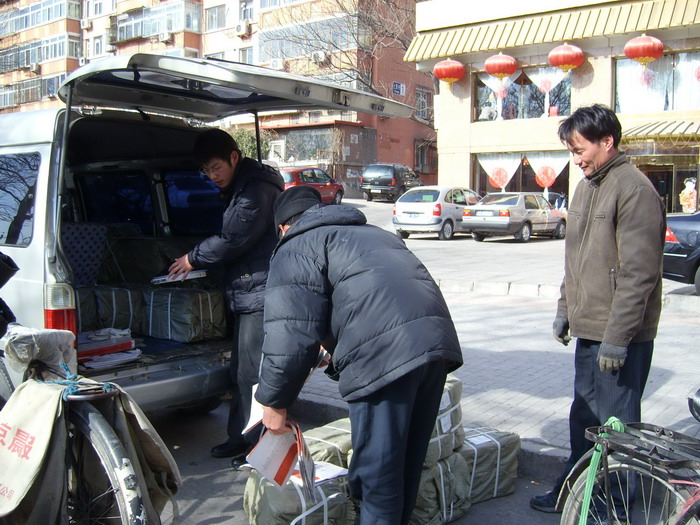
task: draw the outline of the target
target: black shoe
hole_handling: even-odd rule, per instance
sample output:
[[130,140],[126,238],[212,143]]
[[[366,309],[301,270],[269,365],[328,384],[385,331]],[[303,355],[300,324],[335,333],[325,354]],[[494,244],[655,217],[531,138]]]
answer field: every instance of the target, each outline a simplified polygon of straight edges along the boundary
[[232,443],[227,441],[212,448],[210,452],[213,457],[222,458],[234,457],[247,454],[249,450],[249,445],[246,443]]
[[241,471],[244,470],[248,470],[240,468],[247,463],[247,458],[246,460],[247,453],[242,455],[235,457],[231,460],[231,467],[235,470]]
[[543,512],[550,513],[555,513],[562,512],[555,509],[558,497],[558,492],[551,491],[547,493],[542,495],[532,497],[529,502],[531,507],[536,510]]

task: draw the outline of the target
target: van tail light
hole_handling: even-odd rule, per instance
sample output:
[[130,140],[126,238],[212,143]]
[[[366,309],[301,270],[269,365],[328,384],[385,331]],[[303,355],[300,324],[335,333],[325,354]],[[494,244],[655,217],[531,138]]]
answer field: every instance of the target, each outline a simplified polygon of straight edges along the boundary
[[503,210],[499,210],[499,216],[502,217],[510,217],[510,211],[507,209],[501,209]]
[[365,183],[364,182],[364,178],[361,176],[360,175],[359,182],[361,184]]
[[392,186],[396,186],[396,179],[394,178],[393,177],[389,185]]
[[468,209],[464,209],[462,215],[468,217],[472,215],[472,210]]
[[673,232],[667,226],[665,236],[665,242],[674,243],[679,243],[679,241]]
[[440,216],[441,214],[441,204],[437,203],[439,204],[435,204],[433,208],[433,216]]
[[75,301],[75,296],[73,288],[67,284],[59,283],[54,284],[46,284],[44,288],[44,327],[48,329],[57,329],[68,330],[72,332],[77,336],[77,325]]

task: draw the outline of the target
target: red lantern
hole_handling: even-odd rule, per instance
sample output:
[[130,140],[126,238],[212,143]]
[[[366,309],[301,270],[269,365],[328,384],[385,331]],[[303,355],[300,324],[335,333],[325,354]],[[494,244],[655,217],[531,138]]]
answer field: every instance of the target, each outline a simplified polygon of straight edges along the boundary
[[624,47],[624,52],[627,57],[636,61],[646,66],[650,62],[659,58],[663,55],[663,43],[657,38],[643,34],[642,36],[631,39]]
[[584,61],[584,52],[578,47],[573,45],[565,44],[556,47],[549,52],[548,60],[551,65],[559,68],[567,72],[582,65]]
[[550,187],[555,182],[557,175],[553,168],[549,166],[543,166],[538,169],[536,176],[536,180],[537,184],[541,187],[546,188]]
[[463,64],[453,59],[446,59],[436,64],[433,69],[433,74],[439,79],[449,83],[450,84],[463,78],[465,74],[465,68]]
[[517,61],[511,56],[501,53],[490,57],[485,61],[485,69],[487,73],[502,80],[502,79],[511,75],[517,71],[518,67]]
[[504,188],[508,182],[509,178],[507,173],[505,169],[501,168],[494,168],[489,176],[489,181],[492,186],[499,188]]

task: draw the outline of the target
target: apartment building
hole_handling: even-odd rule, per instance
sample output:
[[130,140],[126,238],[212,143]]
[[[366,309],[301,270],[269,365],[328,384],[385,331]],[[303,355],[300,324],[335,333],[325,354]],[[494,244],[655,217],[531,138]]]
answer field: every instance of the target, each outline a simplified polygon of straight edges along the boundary
[[[582,104],[603,103],[615,109],[624,128],[621,148],[651,180],[666,202],[667,212],[682,212],[681,194],[687,182],[700,176],[700,4],[693,0],[536,0],[526,3],[466,3],[459,0],[428,0],[417,4],[417,34],[404,58],[422,70],[432,70],[437,63],[449,58],[462,64],[464,76],[451,84],[441,82],[437,117],[440,182],[467,185],[479,191],[519,190],[528,191],[562,191],[570,195],[580,178],[580,170],[570,162],[568,153],[558,139],[557,128],[562,119]],[[561,55],[564,44],[578,47],[580,63],[566,65],[570,69],[554,67],[551,53]],[[646,53],[650,45],[655,53]]]
[[[357,188],[362,167],[373,162],[398,162],[416,169],[428,183],[437,179],[436,153],[432,106],[435,87],[432,76],[401,60],[413,34],[415,0],[400,0],[400,17],[390,8],[388,0],[172,0],[145,2],[141,0],[0,0],[0,112],[16,112],[58,105],[56,89],[71,71],[95,59],[114,54],[149,52],[191,57],[203,57],[260,65],[319,78],[378,93],[417,108],[413,119],[386,119],[345,111],[317,111],[262,115],[263,126],[276,133],[270,157],[281,165],[311,165],[323,167],[346,184],[347,196],[360,196]],[[386,25],[375,26],[367,15],[383,12]]]

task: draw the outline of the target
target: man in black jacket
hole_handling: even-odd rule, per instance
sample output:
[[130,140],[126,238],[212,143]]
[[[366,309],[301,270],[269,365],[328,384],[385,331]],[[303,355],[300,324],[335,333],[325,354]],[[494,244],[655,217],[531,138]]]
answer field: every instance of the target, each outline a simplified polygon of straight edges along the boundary
[[241,434],[249,418],[253,386],[257,381],[263,337],[263,320],[264,292],[271,254],[277,241],[276,230],[273,220],[273,203],[284,187],[283,179],[275,170],[252,159],[243,157],[234,139],[227,133],[219,129],[209,129],[198,136],[195,143],[194,156],[205,174],[219,187],[226,206],[224,211],[221,234],[205,239],[171,265],[170,276],[174,279],[186,277],[191,270],[223,265],[225,270],[227,304],[233,315],[233,345],[230,364],[232,384],[232,396],[227,428],[228,440],[212,448],[211,454],[216,457],[233,457],[233,465],[248,452],[251,446]]
[[447,373],[463,363],[460,345],[445,300],[426,269],[397,236],[366,223],[365,216],[354,207],[342,205],[322,206],[320,194],[312,187],[300,186],[288,189],[275,201],[275,221],[283,235],[272,257],[266,295],[263,358],[256,398],[264,407],[263,424],[274,433],[284,433],[287,409],[298,395],[317,358],[321,343],[332,355],[332,366],[338,375],[340,392],[349,405],[353,448],[349,480],[352,496],[360,501],[360,523],[374,525],[407,524],[415,504],[422,466],[435,422]]

